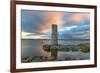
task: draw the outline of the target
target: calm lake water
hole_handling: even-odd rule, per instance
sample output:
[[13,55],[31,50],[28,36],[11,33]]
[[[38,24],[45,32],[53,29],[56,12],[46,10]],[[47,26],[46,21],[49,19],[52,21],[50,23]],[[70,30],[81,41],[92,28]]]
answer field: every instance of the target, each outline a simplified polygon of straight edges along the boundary
[[[51,42],[51,40],[44,40],[40,39],[42,40],[38,40],[32,39],[34,40],[30,39],[22,39],[21,43],[22,42],[21,46],[22,44],[21,49],[21,55],[22,57],[33,56],[41,56],[50,57],[50,53],[47,52],[43,50],[43,45],[48,44],[52,43]],[[83,59],[89,59],[90,57],[90,53],[76,52],[71,52],[73,51],[68,52],[64,51],[58,51],[58,58],[64,59],[66,57],[71,57]],[[89,40],[58,40],[59,45],[60,44],[67,45],[77,45],[81,43],[89,43]]]

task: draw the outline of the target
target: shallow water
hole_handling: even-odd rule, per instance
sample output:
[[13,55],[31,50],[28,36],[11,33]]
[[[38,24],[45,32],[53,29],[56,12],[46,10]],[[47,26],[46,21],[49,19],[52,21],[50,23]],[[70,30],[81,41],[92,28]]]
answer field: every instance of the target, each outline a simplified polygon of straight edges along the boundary
[[[21,46],[22,44],[21,49],[21,55],[22,57],[33,56],[33,57],[36,56],[41,56],[50,57],[50,53],[47,52],[43,50],[43,45],[48,44],[50,44],[50,40],[44,40],[46,39],[42,40],[43,39],[39,40],[36,40],[32,39],[34,40],[30,39],[22,39],[21,43],[22,42]],[[85,53],[77,51],[79,52],[73,52],[69,51],[71,52],[62,51],[58,51],[58,58],[64,59],[64,58],[68,57],[72,57],[82,59],[89,59],[90,57],[90,53]],[[81,43],[89,43],[89,40],[58,40],[59,45],[60,44],[67,45],[77,45]]]

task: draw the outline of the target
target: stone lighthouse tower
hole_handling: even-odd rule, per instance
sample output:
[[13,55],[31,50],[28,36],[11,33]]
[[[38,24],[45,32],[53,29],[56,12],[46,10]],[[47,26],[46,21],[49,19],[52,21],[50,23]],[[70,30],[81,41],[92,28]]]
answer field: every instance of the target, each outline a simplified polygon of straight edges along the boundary
[[56,24],[52,24],[52,30],[51,43],[51,56],[53,60],[56,60],[57,58],[57,50],[56,46],[58,45],[58,38],[57,25]]
[[58,36],[57,29],[57,25],[56,24],[52,24],[52,32],[51,41],[51,45],[57,45],[58,43]]

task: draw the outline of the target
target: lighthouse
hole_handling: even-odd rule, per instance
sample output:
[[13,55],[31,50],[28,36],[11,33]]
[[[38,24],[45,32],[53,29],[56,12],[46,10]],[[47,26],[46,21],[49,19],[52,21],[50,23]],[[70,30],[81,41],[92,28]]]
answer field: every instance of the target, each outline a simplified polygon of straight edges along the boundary
[[51,41],[51,45],[58,45],[58,36],[57,29],[57,25],[56,24],[52,24],[52,30]]
[[[58,38],[57,25],[56,24],[52,24],[52,29],[51,42],[51,46],[52,44],[51,49],[51,56],[54,60],[57,59],[57,50],[56,46],[58,45]],[[55,47],[54,48],[54,46],[55,46]]]

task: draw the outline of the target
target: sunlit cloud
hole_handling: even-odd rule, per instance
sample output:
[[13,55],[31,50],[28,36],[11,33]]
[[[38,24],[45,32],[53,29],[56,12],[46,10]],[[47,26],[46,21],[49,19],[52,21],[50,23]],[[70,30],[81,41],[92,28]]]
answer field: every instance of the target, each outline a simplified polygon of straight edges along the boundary
[[90,18],[89,14],[87,13],[88,14],[82,13],[74,13],[76,14],[72,14],[69,19],[68,22],[69,23],[78,23],[84,20],[89,20]]
[[29,38],[35,39],[39,39],[43,37],[45,35],[38,35],[34,33],[22,32],[22,36],[21,34],[23,40],[24,39],[31,39]]
[[58,30],[60,32],[62,32],[68,30],[69,31],[73,29],[79,27],[77,26],[66,26],[68,27],[63,27]]
[[58,26],[58,28],[61,24],[62,26],[63,20],[63,12],[44,12],[44,14],[43,23],[39,24],[41,25],[38,29],[39,32],[45,33],[49,32],[52,25],[53,24],[59,25]]
[[72,12],[74,13],[70,13],[68,12],[67,14],[67,11],[64,15],[64,24],[63,24],[65,27],[73,25],[73,26],[76,25],[80,25],[80,24],[85,25],[88,24],[86,25],[90,24],[90,14],[88,13],[76,13]]
[[21,32],[21,38],[24,39],[42,39],[40,38],[45,39],[49,39],[50,37],[51,36],[47,34],[45,35],[46,34],[41,34],[31,33],[25,32]]
[[24,37],[30,34],[33,34],[31,33],[25,32],[21,32],[21,36]]
[[79,26],[71,26],[69,27],[65,27],[65,29],[70,30],[71,30],[78,27]]

